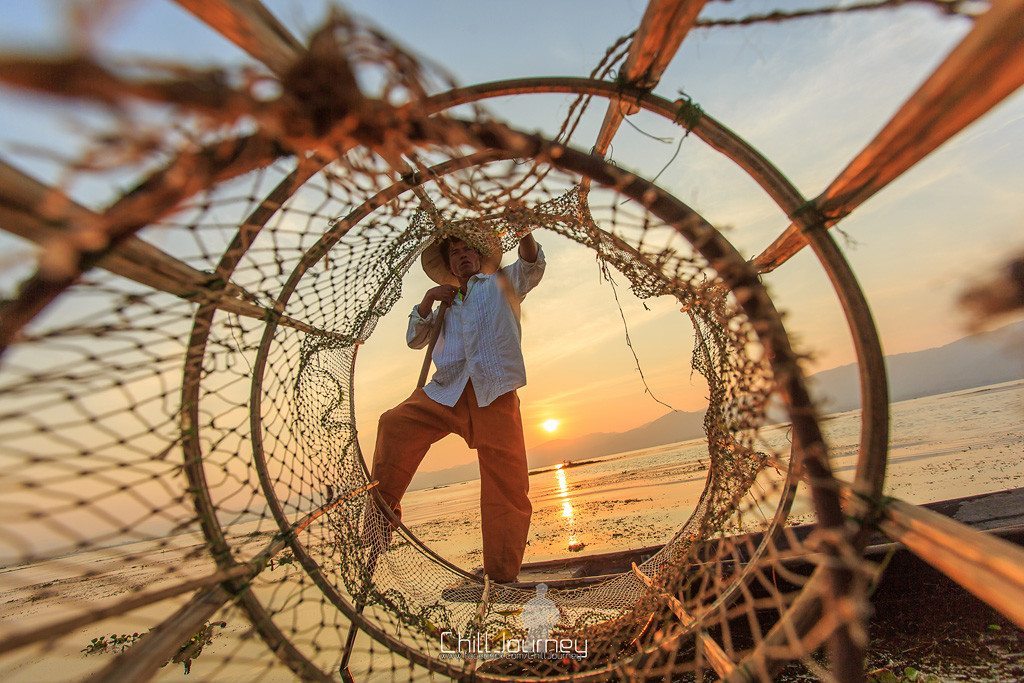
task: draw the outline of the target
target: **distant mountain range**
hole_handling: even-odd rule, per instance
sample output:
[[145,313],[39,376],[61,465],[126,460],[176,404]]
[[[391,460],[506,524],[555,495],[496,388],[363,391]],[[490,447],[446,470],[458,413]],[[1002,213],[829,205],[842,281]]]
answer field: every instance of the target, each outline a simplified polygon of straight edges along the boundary
[[[891,401],[900,401],[1024,378],[1024,322],[1018,322],[993,331],[967,337],[940,347],[886,357]],[[529,450],[528,459],[531,467],[535,468],[564,461],[591,458],[703,437],[703,411],[691,412],[672,412],[634,429],[615,433],[594,433],[575,438],[549,441]],[[817,373],[809,378],[809,387],[813,397],[825,413],[845,412],[859,407],[859,386],[856,364],[850,364]],[[411,488],[420,489],[478,478],[478,465],[473,462],[439,471],[417,474]]]
[[[915,352],[886,356],[891,401],[899,401],[1015,380],[1024,378],[1024,322],[1017,322],[992,331],[963,338],[944,346]],[[827,413],[848,411],[859,407],[859,385],[856,365],[849,364],[812,375],[809,384],[813,396]]]

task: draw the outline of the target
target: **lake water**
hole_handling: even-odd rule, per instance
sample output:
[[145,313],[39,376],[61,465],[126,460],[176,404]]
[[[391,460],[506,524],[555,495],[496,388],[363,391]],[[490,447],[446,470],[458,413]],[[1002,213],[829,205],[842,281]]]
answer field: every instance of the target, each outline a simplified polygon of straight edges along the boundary
[[[534,515],[525,562],[643,547],[665,542],[685,522],[703,488],[708,458],[703,439],[599,458],[579,466],[546,469],[530,475]],[[1024,380],[896,403],[892,407],[891,453],[885,491],[912,502],[926,502],[1024,486]],[[131,590],[156,588],[163,581],[212,570],[197,537],[182,535],[157,550],[157,542],[96,551],[36,565],[0,570],[3,633],[10,633],[115,600]],[[403,503],[406,522],[424,542],[453,562],[471,571],[481,565],[478,481],[409,493]],[[78,630],[53,645],[27,648],[0,659],[0,673],[6,681],[76,680],[110,660],[103,656],[84,657],[79,650],[102,633],[143,631],[156,624],[190,596],[186,595]],[[248,623],[236,613],[184,679],[180,664],[160,670],[160,680],[291,680],[290,672],[273,663],[261,641],[248,637]],[[328,605],[295,565],[262,574],[254,588],[261,599],[289,592],[284,585],[302,581],[303,601],[290,615],[307,625],[321,624],[312,632],[343,638],[348,626],[344,616]],[[832,415],[822,423],[838,477],[852,478],[859,434],[858,413]],[[408,665],[361,634],[353,664],[358,680],[376,680],[375,676],[360,676],[372,663],[382,673]],[[765,429],[764,438],[772,448],[784,451],[788,440],[785,426]],[[791,519],[794,523],[812,520],[805,500],[797,499]],[[85,564],[95,569],[95,575],[84,579],[78,573]],[[49,598],[36,596],[42,585],[50,592]],[[265,538],[255,537],[250,542],[261,545]]]
[[[705,440],[699,439],[598,458],[586,464],[563,468],[543,468],[530,475],[531,499],[535,510],[524,562],[629,549],[664,543],[687,520],[703,489],[709,460]],[[886,493],[916,504],[1024,486],[1024,381],[1018,381],[893,403]],[[404,521],[421,539],[452,562],[469,570],[481,566],[478,480],[408,493],[403,501]],[[836,476],[848,480],[853,479],[860,429],[859,410],[831,415],[822,424]],[[766,442],[785,455],[788,431],[783,425],[763,429]],[[791,519],[796,524],[814,519],[802,496],[795,503]],[[770,518],[773,505],[763,504],[764,514]]]

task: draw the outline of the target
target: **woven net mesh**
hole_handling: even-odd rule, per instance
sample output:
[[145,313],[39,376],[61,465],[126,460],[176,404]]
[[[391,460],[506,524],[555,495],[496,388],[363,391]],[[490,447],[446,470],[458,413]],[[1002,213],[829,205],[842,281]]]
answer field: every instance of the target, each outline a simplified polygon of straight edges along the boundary
[[[202,656],[209,676],[334,677],[346,666],[358,677],[418,677],[426,669],[465,679],[700,679],[739,664],[767,676],[767,660],[806,659],[839,631],[862,643],[865,586],[873,570],[858,557],[849,527],[787,528],[786,517],[806,462],[826,463],[808,483],[822,498],[838,500],[813,418],[778,316],[747,266],[716,230],[691,211],[680,213],[651,183],[565,147],[590,99],[577,99],[555,145],[508,130],[474,107],[466,120],[430,115],[429,96],[452,82],[373,31],[337,15],[310,39],[310,48],[284,76],[277,99],[253,96],[258,80],[246,73],[191,73],[158,67],[127,75],[91,62],[90,91],[78,75],[51,86],[47,76],[67,63],[8,60],[5,80],[73,100],[103,96],[149,108],[135,123],[116,116],[120,137],[98,136],[84,155],[72,161],[55,188],[45,188],[3,169],[12,191],[3,208],[9,230],[44,234],[40,271],[21,288],[6,285],[5,316],[11,327],[0,375],[3,591],[18,623],[6,623],[9,649],[30,645],[78,655],[81,631],[131,623],[132,634],[93,641],[86,651],[120,652],[119,667],[169,633],[175,664]],[[538,585],[490,583],[451,563],[378,507],[355,417],[357,352],[401,297],[403,280],[428,243],[454,228],[497,237],[507,252],[528,232],[571,241],[592,249],[605,277],[622,276],[636,297],[674,296],[696,339],[691,365],[709,384],[705,429],[708,459],[704,489],[687,522],[638,566],[591,579]],[[480,648],[531,636],[529,604],[542,596],[553,611],[551,638],[587,642],[586,658],[445,658],[440,634],[457,632]],[[144,181],[97,213],[68,199],[76,183],[102,183],[112,172]],[[781,401],[802,440],[798,449],[764,426],[770,400]],[[606,78],[624,55],[628,39],[614,45],[593,76]],[[100,587],[109,599],[99,606],[76,595],[76,586]],[[694,126],[700,110],[684,106],[676,123]],[[26,661],[13,654],[1,666],[16,672]],[[113,665],[97,657],[87,672]],[[40,566],[53,578],[37,581]]]

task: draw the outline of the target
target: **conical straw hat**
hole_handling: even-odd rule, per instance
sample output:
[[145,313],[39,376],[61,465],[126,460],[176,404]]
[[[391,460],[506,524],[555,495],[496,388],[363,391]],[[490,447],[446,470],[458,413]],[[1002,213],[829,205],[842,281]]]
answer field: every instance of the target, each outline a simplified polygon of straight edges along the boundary
[[440,250],[440,244],[445,238],[450,237],[462,240],[481,254],[481,272],[487,274],[495,272],[499,267],[502,254],[500,238],[488,225],[468,221],[447,224],[440,235],[423,251],[421,258],[422,268],[431,280],[439,284],[460,285],[459,281],[446,266]]

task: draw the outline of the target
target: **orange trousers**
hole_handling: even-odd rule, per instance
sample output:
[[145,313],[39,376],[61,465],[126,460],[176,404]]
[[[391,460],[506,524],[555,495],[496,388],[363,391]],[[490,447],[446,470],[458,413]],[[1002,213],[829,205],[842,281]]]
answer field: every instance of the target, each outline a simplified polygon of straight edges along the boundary
[[484,408],[480,408],[470,381],[454,408],[432,401],[421,388],[399,405],[381,415],[372,467],[372,477],[379,482],[378,489],[382,497],[400,518],[401,512],[400,502],[430,445],[451,433],[459,434],[478,454],[481,484],[481,514],[485,573],[494,581],[506,583],[517,579],[526,545],[532,510],[529,498],[528,469],[518,397],[515,391],[504,394]]

